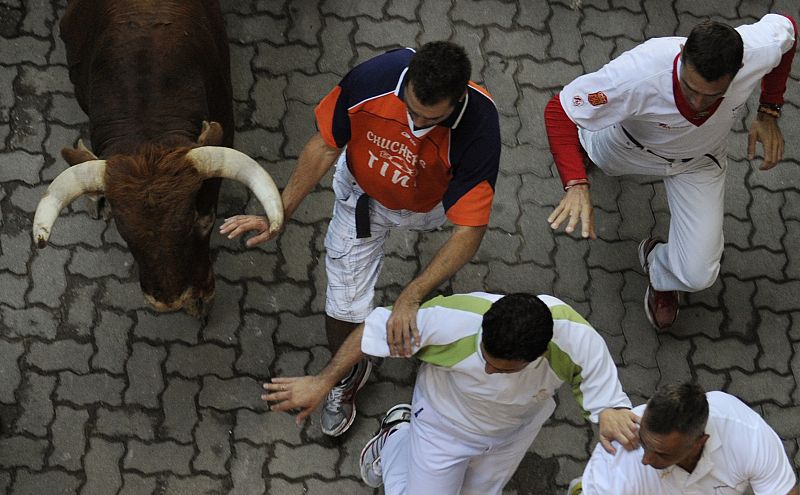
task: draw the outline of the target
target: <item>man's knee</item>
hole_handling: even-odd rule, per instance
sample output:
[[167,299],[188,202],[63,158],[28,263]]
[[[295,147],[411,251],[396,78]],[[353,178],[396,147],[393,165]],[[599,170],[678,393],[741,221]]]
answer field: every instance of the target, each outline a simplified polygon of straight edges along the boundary
[[712,286],[716,280],[720,269],[720,263],[718,258],[717,260],[704,263],[690,263],[683,271],[683,278],[682,282],[689,288],[689,292],[697,292],[708,288]]

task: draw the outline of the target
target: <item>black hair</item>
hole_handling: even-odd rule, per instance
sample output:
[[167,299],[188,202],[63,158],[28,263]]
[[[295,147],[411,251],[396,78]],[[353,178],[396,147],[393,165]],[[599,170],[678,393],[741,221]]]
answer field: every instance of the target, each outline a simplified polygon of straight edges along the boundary
[[483,320],[482,339],[484,348],[488,354],[497,359],[514,360],[529,362],[536,360],[546,351],[547,347],[553,336],[553,319],[549,308],[543,301],[533,295],[522,293],[514,293],[503,297],[494,303],[484,315]]
[[660,387],[648,402],[642,422],[643,426],[649,431],[658,434],[667,434],[676,432],[696,438],[704,434],[709,412],[708,402],[703,388],[698,383],[689,382],[677,385],[667,385]]
[[701,23],[693,28],[683,48],[682,62],[690,65],[708,82],[714,82],[727,75],[735,77],[742,65],[743,53],[743,42],[739,33],[733,28],[723,23],[708,20]]
[[414,95],[424,105],[429,106],[437,104],[444,100],[448,100],[453,106],[461,98],[466,90],[471,72],[471,64],[464,49],[459,45],[445,41],[435,41],[423,45],[413,56],[410,62],[407,74],[408,80],[413,86]]

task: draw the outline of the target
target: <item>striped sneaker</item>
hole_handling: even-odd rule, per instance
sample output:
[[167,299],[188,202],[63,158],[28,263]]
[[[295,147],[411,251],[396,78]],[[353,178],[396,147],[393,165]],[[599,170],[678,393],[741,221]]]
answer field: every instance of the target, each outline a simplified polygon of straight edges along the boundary
[[389,409],[382,420],[378,431],[375,436],[368,441],[362,450],[360,456],[360,471],[362,479],[367,485],[373,488],[378,488],[383,484],[382,475],[381,452],[387,438],[403,425],[409,423],[411,418],[411,406],[408,404],[398,404]]

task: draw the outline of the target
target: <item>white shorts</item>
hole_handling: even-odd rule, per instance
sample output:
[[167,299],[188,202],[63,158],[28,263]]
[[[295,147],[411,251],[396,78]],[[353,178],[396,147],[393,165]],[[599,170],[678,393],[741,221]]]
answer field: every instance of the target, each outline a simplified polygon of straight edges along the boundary
[[344,151],[338,159],[333,180],[335,199],[332,216],[325,239],[327,284],[326,314],[338,320],[356,323],[362,323],[373,308],[374,289],[383,264],[385,242],[391,230],[402,229],[417,231],[429,231],[437,229],[444,224],[446,218],[441,202],[431,212],[421,213],[405,210],[391,210],[370,198],[369,210],[371,237],[358,239],[356,235],[355,210],[357,200],[363,193],[348,169]]

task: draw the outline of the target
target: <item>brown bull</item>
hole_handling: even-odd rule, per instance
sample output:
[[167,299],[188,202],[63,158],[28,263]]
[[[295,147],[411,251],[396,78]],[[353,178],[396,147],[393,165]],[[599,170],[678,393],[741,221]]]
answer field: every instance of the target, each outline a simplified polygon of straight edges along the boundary
[[83,146],[62,149],[62,155],[71,166],[54,180],[37,208],[33,234],[38,246],[44,247],[60,210],[83,193],[103,194],[109,203],[118,229],[138,264],[140,284],[148,302],[159,311],[182,309],[196,316],[205,316],[214,293],[214,278],[209,255],[209,238],[213,223],[221,178],[232,178],[248,185],[265,208],[273,230],[280,229],[283,213],[277,189],[268,174],[252,159],[230,148],[233,142],[233,117],[228,46],[223,20],[216,0],[71,0],[60,25],[71,77],[79,104],[89,117],[93,153]]

